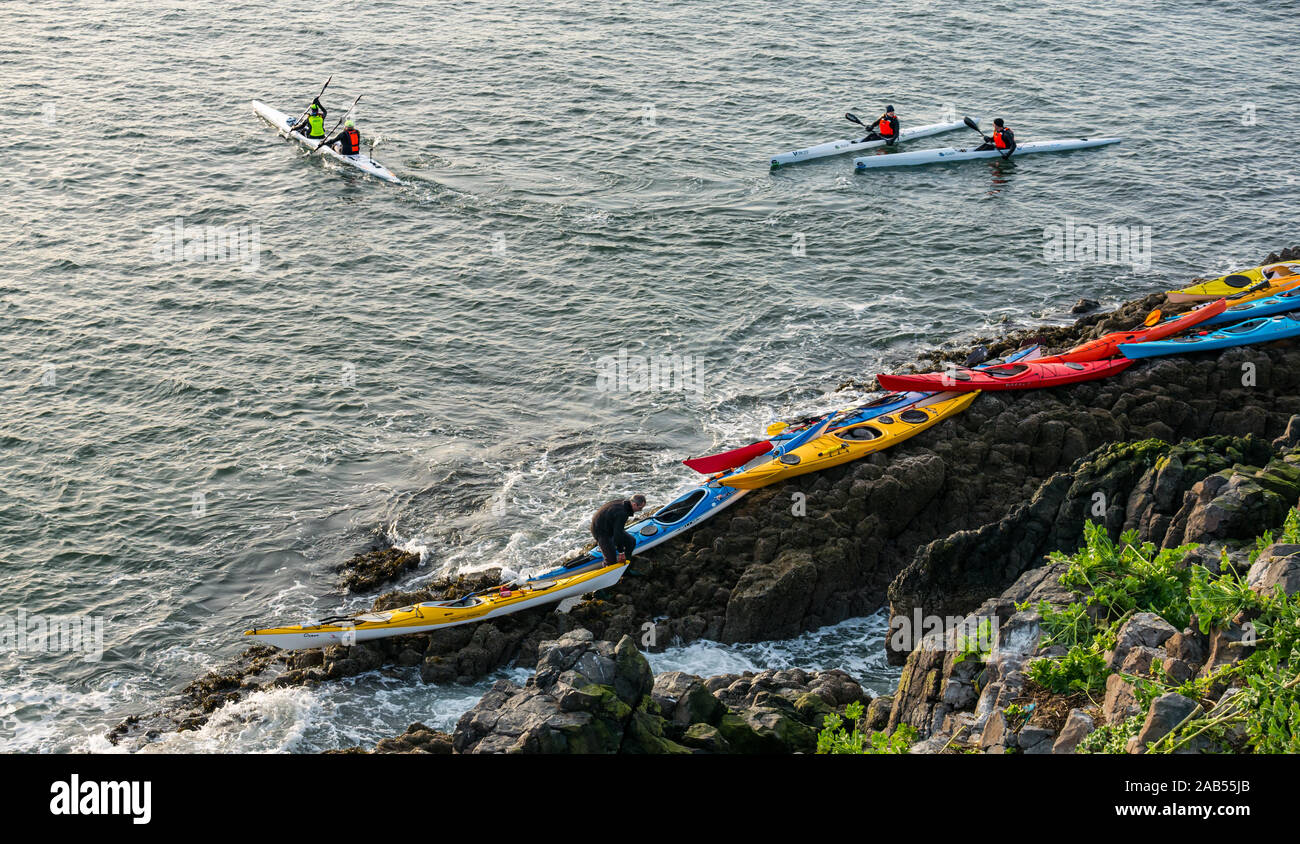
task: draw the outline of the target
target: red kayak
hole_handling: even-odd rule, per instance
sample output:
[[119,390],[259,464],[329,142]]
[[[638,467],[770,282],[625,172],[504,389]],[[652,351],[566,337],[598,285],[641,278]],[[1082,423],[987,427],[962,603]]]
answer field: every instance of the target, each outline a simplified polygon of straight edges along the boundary
[[[1158,322],[1151,326],[1127,332],[1114,332],[1084,343],[1058,355],[1043,357],[1038,363],[1087,362],[1112,358],[1119,354],[1118,347],[1120,343],[1136,343],[1157,340],[1179,333],[1224,312],[1228,305],[1227,299],[1220,299],[1178,317]],[[1160,311],[1155,311],[1152,316],[1158,319]]]
[[899,391],[919,390],[924,391],[957,391],[1029,389],[1049,387],[1097,379],[1120,373],[1135,361],[1124,358],[1103,361],[1047,363],[1039,361],[1006,364],[982,369],[955,367],[947,371],[914,375],[878,375],[877,379],[883,389]]

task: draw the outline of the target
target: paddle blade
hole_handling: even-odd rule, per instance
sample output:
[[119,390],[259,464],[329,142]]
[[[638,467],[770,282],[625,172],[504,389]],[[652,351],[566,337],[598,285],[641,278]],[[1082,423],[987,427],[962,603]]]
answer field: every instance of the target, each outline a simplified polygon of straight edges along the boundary
[[711,474],[728,470],[743,465],[753,458],[771,451],[772,447],[768,441],[763,440],[741,448],[713,455],[697,458],[692,458],[682,461],[688,467],[702,474]]
[[989,355],[988,348],[982,345],[975,348],[969,355],[964,364],[967,367],[973,367],[987,360]]
[[1145,319],[1143,323],[1144,326],[1149,327],[1153,326],[1160,322],[1163,315],[1161,310],[1158,308],[1150,312]]
[[969,117],[963,117],[963,121],[968,127],[977,131],[980,131],[978,124]]
[[770,424],[765,430],[765,434],[771,437],[779,434],[789,427],[788,423],[778,421]]
[[846,113],[845,118],[851,122],[862,126],[866,126],[857,116],[852,113]]

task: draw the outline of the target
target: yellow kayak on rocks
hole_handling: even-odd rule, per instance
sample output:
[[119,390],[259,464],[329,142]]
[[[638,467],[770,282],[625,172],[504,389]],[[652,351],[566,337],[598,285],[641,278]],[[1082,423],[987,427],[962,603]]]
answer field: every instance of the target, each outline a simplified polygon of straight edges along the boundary
[[1176,303],[1205,301],[1224,297],[1231,298],[1231,304],[1238,304],[1278,293],[1300,284],[1300,262],[1279,262],[1236,272],[1199,284],[1176,290],[1168,291],[1167,296],[1170,302]]
[[829,432],[772,460],[722,481],[725,485],[743,489],[760,488],[781,480],[847,463],[893,446],[968,408],[980,391],[962,393],[950,392],[934,394],[908,407]]
[[548,578],[546,574],[515,587],[504,585],[486,592],[446,601],[422,603],[386,611],[376,611],[326,618],[316,622],[282,627],[245,630],[244,635],[260,643],[287,649],[315,648],[338,644],[349,645],[392,636],[423,633],[504,615],[596,591],[615,585],[627,570],[628,563],[624,562]]

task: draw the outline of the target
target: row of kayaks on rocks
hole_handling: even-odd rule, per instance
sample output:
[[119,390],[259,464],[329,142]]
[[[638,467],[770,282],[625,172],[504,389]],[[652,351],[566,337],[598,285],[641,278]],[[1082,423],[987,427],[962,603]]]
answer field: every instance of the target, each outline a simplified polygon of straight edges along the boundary
[[[735,503],[750,490],[854,461],[898,444],[966,410],[982,391],[1047,388],[1104,378],[1120,373],[1142,358],[1215,350],[1300,336],[1300,262],[1283,262],[1245,270],[1168,293],[1171,303],[1197,303],[1186,313],[1169,316],[1154,310],[1141,327],[1106,335],[1048,356],[1037,345],[1022,349],[1000,360],[974,361],[939,372],[877,376],[881,387],[888,392],[863,403],[768,426],[763,439],[748,445],[683,462],[704,477],[655,512],[626,526],[635,541],[635,556],[686,532]],[[545,572],[451,600],[425,602],[386,611],[346,614],[289,626],[245,630],[250,639],[290,649],[352,644],[397,635],[420,633],[490,619],[588,594],[617,584],[630,564],[607,561],[596,548]]]

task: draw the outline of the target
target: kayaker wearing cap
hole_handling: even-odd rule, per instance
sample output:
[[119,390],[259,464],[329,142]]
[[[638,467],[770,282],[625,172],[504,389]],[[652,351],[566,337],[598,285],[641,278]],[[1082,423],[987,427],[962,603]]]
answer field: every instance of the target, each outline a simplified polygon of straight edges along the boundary
[[299,123],[292,127],[291,131],[298,132],[312,139],[323,139],[326,135],[324,122],[327,111],[321,103],[319,98],[315,98],[309,107],[306,115]]
[[646,497],[638,493],[631,498],[612,501],[602,506],[593,517],[591,525],[592,534],[599,546],[606,564],[612,561],[625,562],[635,547],[635,540],[624,528],[628,518],[646,507]]
[[342,154],[347,155],[357,155],[360,151],[360,136],[352,118],[348,118],[345,122],[344,128],[324,143]]
[[1002,158],[1007,158],[1014,152],[1016,145],[1014,135],[1010,127],[1006,127],[1002,118],[998,118],[993,121],[994,128],[992,137],[984,136],[984,143],[975,149],[980,151],[995,149],[1002,153]]
[[887,146],[892,146],[896,141],[899,135],[899,122],[892,105],[887,105],[883,114],[868,127],[872,130],[862,141],[884,140]]

